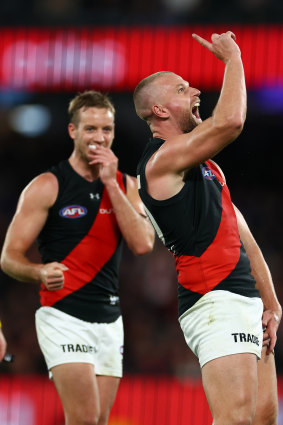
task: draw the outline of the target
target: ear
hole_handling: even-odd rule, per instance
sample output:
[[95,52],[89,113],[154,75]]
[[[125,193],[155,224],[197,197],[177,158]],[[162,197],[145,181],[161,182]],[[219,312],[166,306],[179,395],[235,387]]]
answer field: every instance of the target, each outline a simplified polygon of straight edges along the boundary
[[156,104],[152,106],[152,111],[154,115],[160,118],[167,118],[169,117],[169,113],[167,109],[167,108],[160,104]]
[[69,136],[72,137],[70,138],[74,140],[75,139],[75,135],[76,127],[74,124],[74,122],[73,124],[72,122],[68,124],[68,130]]

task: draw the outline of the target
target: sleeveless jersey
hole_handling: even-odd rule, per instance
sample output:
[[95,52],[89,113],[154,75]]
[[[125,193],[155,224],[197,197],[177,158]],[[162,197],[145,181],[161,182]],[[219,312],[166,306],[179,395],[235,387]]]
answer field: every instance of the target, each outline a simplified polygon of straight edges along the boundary
[[208,161],[190,170],[187,174],[182,189],[174,196],[165,200],[155,200],[148,194],[145,173],[145,168],[149,159],[163,144],[164,140],[155,138],[149,142],[138,165],[137,170],[140,196],[145,206],[148,215],[159,237],[175,258],[178,281],[179,316],[195,304],[205,293],[214,290],[226,290],[238,294],[250,297],[259,297],[259,293],[255,286],[255,282],[251,272],[249,260],[239,236],[236,216],[228,188],[219,171],[212,161]]
[[[122,237],[109,196],[100,179],[93,182],[89,182],[75,172],[67,160],[48,170],[57,177],[59,186],[58,196],[54,204],[50,209],[46,223],[38,238],[38,244],[43,263],[55,262],[61,262],[69,268],[64,273],[65,280],[63,289],[56,291],[48,291],[45,286],[41,285],[40,296],[41,306],[50,306],[83,320],[90,322],[107,323],[115,321],[121,315],[118,291],[118,271],[121,257]],[[117,180],[121,189],[126,193],[126,176],[117,170]]]

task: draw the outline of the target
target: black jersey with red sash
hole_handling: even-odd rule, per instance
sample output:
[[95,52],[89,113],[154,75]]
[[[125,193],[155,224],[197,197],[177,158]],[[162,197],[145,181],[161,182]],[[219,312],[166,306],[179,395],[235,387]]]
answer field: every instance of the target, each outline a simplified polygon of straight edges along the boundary
[[186,176],[183,188],[175,196],[161,201],[153,199],[148,193],[145,175],[145,168],[149,159],[160,147],[165,141],[157,138],[151,140],[148,144],[139,163],[137,170],[140,196],[145,206],[148,215],[158,235],[165,245],[174,256],[178,279],[179,317],[206,293],[213,290],[227,290],[234,293],[250,297],[259,297],[259,293],[255,286],[255,282],[251,273],[249,260],[239,236],[236,217],[228,188],[217,167],[212,161],[208,161],[190,170]]
[[[118,291],[118,271],[121,257],[122,237],[109,196],[100,179],[90,183],[74,171],[68,161],[63,161],[49,170],[58,178],[59,190],[57,198],[49,213],[47,221],[38,238],[39,249],[44,264],[55,261],[60,262],[67,266],[68,270],[64,272],[65,280],[63,289],[56,291],[48,291],[42,284],[40,294],[42,306],[51,306],[71,315],[89,322],[109,323],[114,321],[121,315]],[[121,172],[117,170],[117,180],[121,189],[126,192],[126,178]]]

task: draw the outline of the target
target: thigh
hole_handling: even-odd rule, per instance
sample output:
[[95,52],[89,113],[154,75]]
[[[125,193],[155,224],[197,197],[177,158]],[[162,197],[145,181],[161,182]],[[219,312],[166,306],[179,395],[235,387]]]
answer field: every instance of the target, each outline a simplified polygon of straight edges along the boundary
[[95,334],[99,342],[97,351],[95,354],[95,369],[96,375],[115,377],[122,377],[123,361],[123,351],[124,337],[122,316],[120,316],[115,322],[96,324],[93,325]]
[[252,418],[255,412],[257,392],[257,360],[256,355],[249,353],[242,353],[221,357],[213,360],[205,364],[202,369],[202,376],[203,384],[206,395],[211,411],[213,417],[216,423],[230,423],[234,423],[235,417],[247,417]]
[[66,423],[68,424],[84,423],[83,420],[93,423],[100,415],[100,409],[99,390],[96,377],[94,372],[94,368],[92,364],[84,363],[68,363],[64,364],[58,365],[51,369],[54,383],[62,403],[66,419]]
[[97,376],[97,382],[99,390],[100,402],[100,407],[101,413],[100,418],[99,425],[103,425],[108,423],[108,418],[112,407],[115,400],[120,380],[120,378],[109,376]]
[[263,347],[262,352],[262,356],[258,363],[258,398],[257,402],[256,413],[253,423],[253,425],[276,425],[277,421],[278,409],[277,380],[276,375],[275,360],[273,352],[267,356],[266,351],[266,347]]
[[250,298],[228,292],[228,291],[217,290],[206,294],[190,309],[180,318],[180,323],[185,338],[188,345],[198,358],[201,368],[208,362],[218,358],[241,353],[251,353],[256,354],[260,359],[262,343],[262,324],[261,320],[263,308],[262,302],[260,298]]
[[36,328],[39,345],[43,354],[49,371],[59,364],[80,363],[95,364],[95,358],[99,343],[99,337],[92,328],[92,324],[84,321],[51,307],[41,307],[36,313]]

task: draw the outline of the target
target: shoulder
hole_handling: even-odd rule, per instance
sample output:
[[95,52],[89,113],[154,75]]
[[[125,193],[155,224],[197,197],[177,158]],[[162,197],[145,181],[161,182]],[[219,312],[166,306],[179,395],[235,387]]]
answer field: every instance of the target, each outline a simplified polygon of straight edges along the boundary
[[21,195],[21,199],[27,201],[42,202],[50,206],[55,202],[58,192],[59,187],[57,177],[51,172],[47,172],[41,174],[36,177],[26,186]]
[[58,181],[56,176],[51,172],[46,172],[41,174],[36,177],[28,184],[24,190],[46,190],[50,191],[58,189]]

